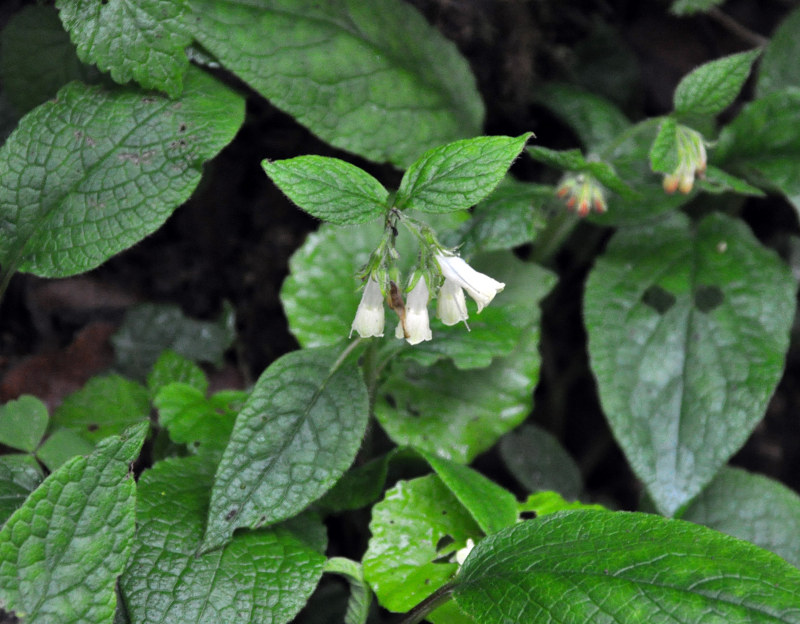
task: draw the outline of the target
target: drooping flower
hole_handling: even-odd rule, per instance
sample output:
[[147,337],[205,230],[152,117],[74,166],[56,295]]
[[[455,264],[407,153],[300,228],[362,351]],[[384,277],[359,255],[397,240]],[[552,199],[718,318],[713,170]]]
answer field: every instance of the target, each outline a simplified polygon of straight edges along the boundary
[[[446,296],[454,286],[463,288],[471,298],[475,300],[478,306],[478,313],[491,302],[498,292],[503,290],[505,284],[497,281],[490,277],[473,269],[469,264],[460,257],[439,252],[435,254],[435,258],[445,279],[445,283],[442,287],[443,290],[447,286]],[[449,280],[452,285],[446,285]]]
[[429,298],[429,291],[424,276],[419,278],[407,297],[404,316],[401,316],[401,320],[396,329],[395,336],[400,339],[405,338],[408,343],[412,345],[433,339],[430,327],[427,306]]
[[365,338],[375,336],[379,337],[383,336],[384,326],[384,301],[380,286],[374,278],[370,276],[366,285],[353,322],[351,328],[350,337],[354,331],[358,333],[360,337]]
[[678,165],[674,171],[664,176],[663,185],[665,192],[672,194],[677,190],[684,194],[688,194],[694,186],[695,177],[703,177],[707,167],[707,156],[705,142],[700,133],[683,125],[677,125],[676,134]]
[[462,321],[466,322],[468,315],[463,288],[457,283],[450,279],[445,279],[443,284],[438,293],[437,308],[437,316],[444,324],[449,326],[454,325]]
[[568,208],[576,212],[579,216],[584,217],[593,209],[598,213],[604,213],[607,209],[604,186],[591,175],[586,173],[571,173],[564,176],[556,190],[558,197],[565,199],[565,203]]

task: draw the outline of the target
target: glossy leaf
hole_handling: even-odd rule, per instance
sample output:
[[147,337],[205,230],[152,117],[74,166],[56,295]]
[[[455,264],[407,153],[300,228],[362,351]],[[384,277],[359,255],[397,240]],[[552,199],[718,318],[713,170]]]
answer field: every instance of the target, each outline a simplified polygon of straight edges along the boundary
[[262,374],[238,416],[228,445],[221,459],[214,482],[203,549],[207,550],[226,544],[235,528],[264,526],[294,516],[332,487],[352,463],[365,431],[369,411],[367,392],[360,371],[352,358],[341,363],[336,360],[343,350],[334,347],[292,352],[278,359]]
[[87,271],[156,230],[178,206],[188,198],[200,180],[202,165],[232,139],[243,119],[243,99],[196,69],[187,74],[186,91],[176,100],[119,89],[107,90],[71,82],[59,92],[57,99],[40,106],[25,116],[0,150],[0,263],[5,274],[18,270],[48,277],[65,276]]
[[324,221],[340,225],[351,225],[375,220],[386,212],[388,192],[376,179],[360,168],[339,159],[319,156],[301,156],[292,159],[262,162],[262,166],[269,177],[295,204],[308,213]]
[[506,289],[492,302],[493,306],[526,306],[529,326],[522,333],[514,350],[507,356],[495,358],[487,368],[472,370],[460,370],[447,360],[429,368],[404,358],[395,358],[376,392],[375,414],[384,429],[397,444],[410,446],[464,464],[494,444],[499,437],[521,423],[531,408],[532,391],[538,379],[539,364],[538,343],[539,300],[546,295],[553,283],[552,274],[534,265],[522,263],[508,253],[498,253],[476,268],[506,283]]
[[49,417],[46,405],[39,398],[29,395],[23,395],[18,399],[10,401],[0,407],[0,444],[4,444],[12,448],[33,453],[41,440],[47,428]]
[[752,50],[731,55],[703,64],[685,76],[678,85],[674,94],[674,108],[676,114],[685,116],[700,115],[716,115],[733,103],[749,75],[752,65],[761,52],[760,50]]
[[180,94],[184,75],[189,65],[184,49],[191,43],[192,38],[183,25],[188,6],[184,0],[55,0],[62,22],[77,47],[78,54],[84,62],[97,65],[102,71],[109,72],[115,81],[122,84],[134,79],[145,88],[162,90],[174,98]]
[[491,534],[515,523],[517,519],[517,502],[514,495],[478,472],[464,465],[449,461],[428,453],[422,454],[445,485],[469,512],[485,534]]
[[688,507],[681,519],[698,523],[747,541],[778,554],[796,567],[800,567],[800,544],[797,537],[800,532],[800,498],[798,494],[777,481],[736,468],[726,467]]
[[114,347],[117,367],[134,378],[144,379],[166,348],[190,360],[198,362],[208,362],[218,366],[222,365],[224,352],[229,348],[235,337],[235,316],[231,305],[225,305],[217,321],[201,321],[187,317],[178,306],[146,303],[132,308],[128,311],[122,324],[111,340]]
[[[370,526],[371,538],[362,562],[365,576],[382,606],[391,611],[404,612],[409,610],[451,579],[459,567],[454,559],[456,550],[464,547],[468,538],[476,539],[481,536],[481,529],[451,491],[434,474],[409,481],[400,481],[386,493],[384,500],[374,506]],[[447,604],[427,617],[434,624],[466,624],[470,621],[451,604]]]
[[130,428],[122,437],[113,437],[103,441],[89,457],[75,458],[50,475],[6,522],[0,533],[0,606],[29,622],[57,622],[67,624],[98,624],[112,620],[116,605],[115,584],[127,561],[134,535],[135,482],[128,469],[139,453],[147,428],[146,424]]
[[773,33],[765,50],[758,69],[756,91],[759,97],[790,87],[800,87],[800,70],[794,60],[800,52],[800,9],[795,9],[788,14]]
[[795,284],[788,270],[772,252],[762,247],[744,224],[720,215],[710,215],[694,227],[680,214],[652,225],[622,230],[614,237],[592,271],[586,287],[584,315],[589,335],[589,350],[603,408],[616,437],[637,475],[643,480],[661,513],[672,515],[697,495],[746,439],[761,418],[782,371],[795,304]]
[[137,506],[138,530],[129,565],[120,582],[127,609],[132,621],[138,624],[152,624],[170,622],[224,622],[228,624],[248,624],[253,621],[280,624],[290,621],[305,603],[321,577],[325,560],[318,547],[325,544],[324,526],[313,518],[301,525],[281,525],[265,530],[238,533],[225,548],[198,556],[213,475],[213,467],[199,457],[166,459],[144,473],[140,479]]
[[28,454],[9,454],[0,456],[0,527],[14,511],[21,506],[30,493],[35,490],[45,477],[35,458]]
[[400,210],[408,208],[431,213],[445,213],[468,209],[489,195],[505,176],[513,161],[518,157],[532,133],[527,133],[518,137],[488,136],[462,140],[428,150],[410,166],[404,175],[396,195],[395,204]]
[[553,435],[538,426],[528,423],[505,435],[500,441],[499,450],[504,463],[511,473],[528,491],[555,490],[567,498],[575,499],[583,489],[581,473],[575,461],[567,452]]
[[0,72],[4,90],[20,115],[54,97],[59,89],[72,80],[80,80],[87,83],[96,82],[98,78],[98,71],[81,63],[72,44],[59,19],[57,11],[51,6],[28,5],[11,17],[0,35],[2,50],[0,57]]
[[447,142],[480,134],[483,118],[483,106],[468,64],[453,44],[442,37],[412,6],[399,0],[334,0],[321,3],[313,0],[190,0],[193,33],[197,41],[227,68],[276,105],[327,142],[375,161],[407,166],[425,150]]
[[53,426],[69,428],[91,442],[96,442],[108,436],[121,433],[128,426],[148,420],[150,411],[149,395],[145,387],[118,375],[92,377],[82,389],[66,397],[62,404],[54,411],[52,420]]
[[776,556],[747,543],[696,525],[646,514],[576,511],[559,513],[515,525],[478,543],[466,560],[456,581],[455,602],[481,624],[504,624],[508,622],[556,621],[565,624],[638,624],[642,622],[685,624],[716,622],[729,624],[792,623],[800,622],[800,572]]

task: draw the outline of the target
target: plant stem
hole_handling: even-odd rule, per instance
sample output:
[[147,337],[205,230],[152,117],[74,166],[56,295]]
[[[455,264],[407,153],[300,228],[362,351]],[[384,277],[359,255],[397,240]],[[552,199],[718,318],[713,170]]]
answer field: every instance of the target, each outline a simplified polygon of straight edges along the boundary
[[451,584],[446,584],[433,593],[407,613],[403,619],[398,622],[398,624],[417,624],[423,620],[428,614],[445,602],[449,600],[454,588]]
[[558,213],[549,220],[544,230],[539,233],[536,239],[536,243],[529,259],[533,262],[545,265],[556,254],[561,247],[563,243],[578,223],[579,219],[574,213],[564,211]]
[[713,19],[726,29],[739,37],[743,40],[758,47],[765,47],[769,41],[767,38],[762,36],[747,28],[731,17],[716,7],[713,7],[708,10],[707,14]]
[[332,366],[330,370],[331,374],[335,372],[354,349],[362,342],[362,338],[358,337],[349,344],[342,352]]

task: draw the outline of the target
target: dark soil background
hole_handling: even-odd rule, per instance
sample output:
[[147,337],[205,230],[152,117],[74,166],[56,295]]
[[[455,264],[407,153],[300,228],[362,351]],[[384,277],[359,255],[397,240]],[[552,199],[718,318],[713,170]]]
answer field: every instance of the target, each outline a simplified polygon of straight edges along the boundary
[[[180,207],[161,230],[87,275],[56,281],[16,275],[0,308],[0,398],[4,402],[26,391],[44,398],[51,407],[111,363],[109,337],[131,304],[148,301],[178,303],[188,315],[203,319],[217,318],[226,299],[237,311],[238,345],[228,356],[228,366],[215,374],[216,385],[241,386],[253,380],[276,357],[298,347],[288,330],[278,296],[290,256],[318,224],[284,199],[263,173],[259,161],[311,153],[341,156],[364,167],[388,185],[396,185],[401,174],[390,166],[371,164],[331,148],[252,92],[245,124],[234,141],[206,169],[204,180],[190,201]],[[410,0],[444,35],[455,42],[471,64],[487,107],[486,134],[516,135],[532,129],[539,144],[554,148],[577,147],[575,135],[535,103],[536,86],[547,80],[576,81],[617,101],[634,120],[670,110],[672,91],[681,77],[699,63],[755,45],[718,16],[670,17],[667,2],[628,0]],[[604,422],[588,362],[580,308],[585,276],[609,233],[586,222],[575,231],[551,266],[561,275],[560,284],[544,303],[542,351],[543,365],[532,420],[554,432],[580,464],[590,496],[627,508],[637,507],[640,489]],[[795,335],[783,379],[762,422],[733,463],[773,477],[800,491],[800,438],[798,424],[800,353]],[[788,235],[799,234],[795,213],[780,197],[746,202],[742,214],[762,241],[786,254]],[[774,0],[730,0],[721,9],[753,33],[768,36],[796,2]],[[478,459],[478,467],[508,486],[517,488],[493,452]],[[524,159],[513,170],[522,179],[551,182],[553,174]],[[24,2],[5,1],[0,9],[2,23]]]

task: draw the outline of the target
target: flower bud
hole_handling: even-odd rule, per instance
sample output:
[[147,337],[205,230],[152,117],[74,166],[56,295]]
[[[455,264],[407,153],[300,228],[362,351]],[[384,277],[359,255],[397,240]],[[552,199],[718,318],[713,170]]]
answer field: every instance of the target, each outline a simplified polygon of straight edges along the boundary
[[357,332],[360,337],[365,338],[375,336],[383,336],[384,324],[384,317],[383,296],[380,286],[373,276],[370,276],[367,282],[353,322],[351,326],[350,337],[352,337],[353,331]]

